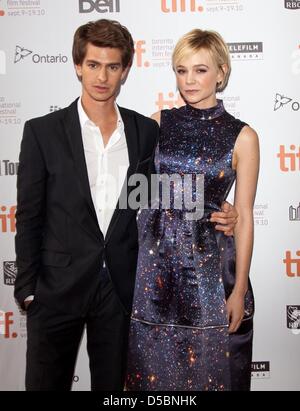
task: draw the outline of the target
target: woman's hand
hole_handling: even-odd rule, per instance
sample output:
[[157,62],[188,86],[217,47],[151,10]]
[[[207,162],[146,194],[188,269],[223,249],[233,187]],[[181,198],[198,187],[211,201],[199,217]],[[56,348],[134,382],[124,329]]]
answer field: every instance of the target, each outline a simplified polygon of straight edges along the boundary
[[241,293],[233,291],[227,301],[226,306],[227,316],[229,323],[229,334],[234,333],[237,331],[241,324],[242,320],[244,316],[244,293]]

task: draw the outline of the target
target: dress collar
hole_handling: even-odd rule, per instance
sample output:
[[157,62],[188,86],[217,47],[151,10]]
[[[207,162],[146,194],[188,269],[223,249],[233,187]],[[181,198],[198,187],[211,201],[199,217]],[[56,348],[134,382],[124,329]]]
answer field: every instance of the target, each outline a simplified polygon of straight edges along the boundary
[[190,106],[192,105],[186,104],[187,105],[183,107],[184,112],[188,115],[190,116],[199,118],[201,120],[211,120],[216,118],[222,115],[225,111],[224,105],[222,100],[218,99],[217,101],[217,105],[216,106],[205,109],[200,109]]

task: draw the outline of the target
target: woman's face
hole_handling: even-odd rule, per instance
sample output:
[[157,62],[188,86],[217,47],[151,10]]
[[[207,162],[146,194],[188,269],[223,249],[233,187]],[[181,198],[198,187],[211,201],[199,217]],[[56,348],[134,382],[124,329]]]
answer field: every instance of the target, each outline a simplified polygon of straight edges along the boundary
[[223,71],[219,68],[218,68],[207,50],[202,49],[197,52],[189,55],[178,62],[174,69],[177,82],[177,86],[184,100],[193,107],[203,109],[212,107],[217,104],[216,97],[216,87],[217,83],[223,80],[224,76]]

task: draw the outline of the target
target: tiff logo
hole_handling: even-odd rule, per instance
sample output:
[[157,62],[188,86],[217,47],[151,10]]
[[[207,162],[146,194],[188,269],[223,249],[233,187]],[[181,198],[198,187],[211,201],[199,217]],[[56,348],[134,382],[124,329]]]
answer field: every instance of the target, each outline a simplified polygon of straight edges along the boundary
[[297,258],[292,258],[292,256],[291,251],[286,251],[286,256],[284,260],[283,258],[283,261],[286,267],[286,275],[289,277],[300,277],[300,250],[296,251]]
[[11,206],[9,210],[9,212],[6,206],[1,206],[0,211],[1,209],[0,220],[0,232],[6,233],[9,232],[15,232],[16,230],[16,219],[15,221],[16,206]]
[[174,12],[172,13],[181,12],[188,12],[186,11],[195,12],[203,12],[204,8],[200,5],[198,0],[161,0],[161,8],[162,12],[167,13]]
[[280,150],[278,154],[277,153],[277,158],[279,158],[280,162],[280,170],[284,172],[295,171],[300,171],[300,147],[299,145],[298,150],[295,145],[290,145],[290,152],[286,152],[286,148],[284,145],[280,145]]
[[0,335],[3,335],[5,339],[6,338],[15,338],[18,336],[17,333],[13,332],[11,332],[11,327],[14,323],[14,320],[12,319],[13,315],[13,312],[6,312],[0,311]]
[[96,10],[99,13],[116,12],[120,12],[120,0],[79,0],[79,13],[90,13]]
[[185,104],[179,93],[176,97],[173,92],[169,92],[167,97],[165,97],[163,92],[159,92],[157,101],[155,103],[158,111],[162,110],[166,108],[171,109],[175,107],[180,107],[184,105]]
[[146,41],[142,40],[139,40],[135,42],[135,55],[136,63],[137,67],[148,67],[150,66],[150,62],[148,61],[144,61],[144,54],[146,53],[146,49],[145,44],[146,46]]
[[6,73],[6,56],[4,51],[0,50],[0,75],[5,75]]

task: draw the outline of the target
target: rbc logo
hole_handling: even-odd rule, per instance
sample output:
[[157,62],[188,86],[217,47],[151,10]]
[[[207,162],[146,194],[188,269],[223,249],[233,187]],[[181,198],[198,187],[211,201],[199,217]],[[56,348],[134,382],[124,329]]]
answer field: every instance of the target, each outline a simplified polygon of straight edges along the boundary
[[120,12],[120,0],[79,0],[79,13],[90,13],[94,11],[95,10],[99,13],[116,12]]
[[0,75],[5,75],[6,73],[6,56],[4,51],[0,50]]
[[13,312],[6,312],[0,311],[0,335],[4,335],[4,338],[17,338],[18,334],[15,332],[11,332],[11,327],[14,323],[14,320],[12,319],[13,315]]

